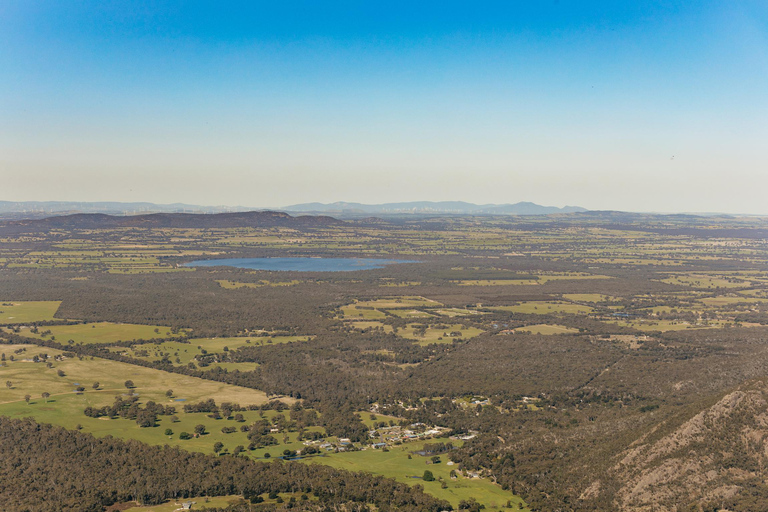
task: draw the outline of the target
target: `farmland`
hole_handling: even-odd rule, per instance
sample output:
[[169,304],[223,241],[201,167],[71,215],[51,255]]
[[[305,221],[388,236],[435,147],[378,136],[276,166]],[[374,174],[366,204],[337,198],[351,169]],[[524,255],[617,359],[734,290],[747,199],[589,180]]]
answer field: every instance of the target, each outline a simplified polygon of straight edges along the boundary
[[[731,452],[720,438],[702,432],[704,461],[689,461],[693,450],[660,456],[656,462],[627,458],[627,471],[613,469],[631,443],[651,443],[647,453],[665,453],[652,443],[672,443],[662,438],[729,393],[755,395],[766,360],[762,349],[768,326],[768,260],[761,219],[633,217],[590,215],[523,219],[446,217],[340,222],[275,226],[71,229],[0,235],[0,317],[2,345],[0,415],[54,424],[102,439],[116,438],[229,459],[343,469],[389,477],[458,508],[473,500],[493,511],[526,502],[535,510],[563,509],[570,502],[591,510],[631,510],[631,492],[642,474],[677,457],[694,466]],[[398,257],[411,262],[379,269],[336,273],[182,267],[199,258],[284,257]],[[728,510],[750,510],[740,501],[746,483],[715,471],[712,482],[735,489]],[[728,463],[742,471],[752,471],[763,462],[759,450],[739,455]],[[680,500],[686,484],[670,475],[659,480],[670,503]],[[745,432],[748,415],[731,415],[720,423],[735,432]],[[415,454],[426,444],[452,444],[431,456]],[[228,492],[208,503],[236,502],[241,496]],[[217,409],[186,409],[213,399]],[[387,429],[415,432],[412,438],[387,434]],[[149,405],[162,411],[136,416]],[[285,502],[303,495],[283,492]],[[426,469],[436,480],[423,480]]]

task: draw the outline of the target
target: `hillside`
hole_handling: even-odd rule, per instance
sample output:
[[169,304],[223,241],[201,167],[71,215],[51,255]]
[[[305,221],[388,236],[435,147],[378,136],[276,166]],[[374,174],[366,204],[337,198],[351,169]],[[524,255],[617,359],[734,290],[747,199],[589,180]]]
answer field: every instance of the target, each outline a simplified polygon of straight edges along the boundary
[[0,233],[8,234],[40,232],[47,232],[54,229],[103,229],[126,228],[225,228],[248,227],[293,227],[300,228],[338,225],[344,222],[325,216],[299,216],[295,217],[285,213],[268,211],[260,212],[246,212],[207,214],[163,213],[129,216],[117,216],[102,214],[77,214],[27,220],[7,221],[0,224]]

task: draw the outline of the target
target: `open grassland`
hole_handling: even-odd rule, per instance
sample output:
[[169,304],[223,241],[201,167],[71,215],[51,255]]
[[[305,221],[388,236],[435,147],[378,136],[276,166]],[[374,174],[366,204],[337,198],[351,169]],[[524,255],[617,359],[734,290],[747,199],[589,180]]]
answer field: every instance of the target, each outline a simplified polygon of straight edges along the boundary
[[[74,344],[102,344],[123,341],[159,339],[177,336],[172,333],[170,327],[163,326],[103,322],[67,325],[59,325],[40,327],[37,334],[33,332],[28,328],[22,329],[20,334],[33,338],[53,340],[65,345],[69,340],[73,340]],[[47,331],[51,332],[44,335]]]
[[455,280],[451,283],[460,286],[523,286],[538,285],[542,283],[535,279],[464,279],[462,280]]
[[418,310],[407,310],[400,309],[396,310],[389,310],[388,312],[394,316],[407,319],[414,318],[433,318],[436,316],[431,314],[424,311]]
[[173,512],[182,509],[182,504],[189,502],[193,503],[191,510],[202,510],[218,508],[226,508],[231,504],[243,499],[239,496],[218,496],[216,497],[198,497],[180,500],[171,501],[160,505],[142,506],[138,506],[127,508],[122,512]]
[[353,304],[340,307],[340,318],[347,320],[376,320],[383,319],[387,317],[386,313],[378,310]]
[[[342,469],[367,472],[393,478],[409,485],[423,485],[425,491],[439,498],[447,500],[457,509],[460,500],[466,500],[473,497],[488,510],[500,510],[506,506],[507,501],[511,501],[516,510],[527,510],[524,505],[519,509],[517,504],[523,500],[486,479],[461,477],[452,479],[449,473],[458,466],[446,464],[449,458],[445,455],[441,456],[442,463],[436,464],[425,464],[430,459],[410,453],[420,449],[423,443],[407,443],[391,449],[387,452],[375,449],[345,453],[335,453],[320,457],[307,458],[306,463],[319,463]],[[428,483],[421,478],[425,470],[431,470],[436,480]],[[446,482],[446,489],[441,488],[441,482]]]
[[501,306],[489,308],[495,311],[505,311],[517,313],[532,314],[547,314],[556,313],[579,314],[588,314],[592,312],[594,308],[587,306],[565,302],[539,301],[527,301],[509,306]]
[[0,304],[0,324],[15,324],[54,320],[54,316],[61,303],[60,301],[2,301]]
[[[136,344],[129,347],[118,346],[108,348],[112,351],[130,357],[150,361],[158,361],[165,359],[177,365],[185,365],[191,362],[199,356],[210,354],[222,354],[246,346],[263,346],[277,344],[311,341],[312,336],[252,336],[248,337],[192,338],[188,342],[169,341],[158,343],[150,343]],[[218,366],[224,368],[238,369],[247,368],[251,370],[256,367],[256,363],[213,363],[209,366]]]
[[[705,322],[693,323],[687,321],[677,320],[636,319],[631,320],[610,320],[606,322],[621,326],[649,332],[656,331],[664,332],[671,331],[677,331],[691,329],[703,329],[722,328],[732,323],[727,320],[711,319]],[[743,325],[747,327],[750,325]]]
[[301,283],[297,280],[288,281],[272,282],[265,280],[255,283],[239,282],[228,280],[219,280],[215,281],[224,289],[256,288],[268,286],[274,287],[277,286],[293,286]]
[[568,327],[559,325],[541,324],[537,324],[535,325],[531,325],[515,329],[515,331],[522,332],[527,332],[533,334],[545,335],[564,334],[570,334],[579,333],[578,329]]
[[372,329],[376,329],[381,328],[386,333],[393,332],[393,327],[384,323],[375,321],[358,321],[351,324],[354,328],[359,330]]
[[768,298],[756,297],[732,296],[719,296],[715,297],[707,297],[703,298],[698,301],[706,306],[714,307],[738,304],[751,305],[768,302]]
[[701,289],[726,288],[740,288],[750,286],[752,282],[733,277],[726,277],[714,275],[700,274],[676,274],[666,278],[659,280],[664,283]]
[[615,301],[615,298],[607,295],[602,294],[586,293],[581,294],[563,294],[562,297],[567,300],[577,302],[581,302],[598,303],[602,302]]
[[339,308],[339,313],[338,318],[346,320],[381,320],[391,316],[402,318],[429,318],[435,316],[430,313],[412,308],[435,308],[442,307],[441,303],[423,297],[413,296],[404,296],[366,301],[358,301],[352,304],[346,305]]
[[[266,401],[266,395],[260,391],[225,384],[99,358],[65,358],[60,361],[54,361],[54,357],[63,353],[54,349],[29,345],[22,346],[0,345],[0,353],[6,353],[6,365],[0,369],[3,382],[10,381],[12,387],[0,386],[0,404],[14,403],[22,405],[22,411],[33,412],[33,407],[24,402],[25,395],[30,395],[36,405],[42,405],[37,409],[47,408],[56,417],[66,418],[68,428],[76,425],[83,416],[70,410],[59,410],[51,404],[45,405],[41,394],[46,391],[57,404],[73,400],[78,403],[81,410],[87,405],[100,406],[111,404],[116,395],[127,393],[125,382],[131,380],[142,401],[153,400],[160,403],[167,402],[166,391],[173,390],[175,398],[182,399],[188,402],[214,398],[217,402],[226,401],[242,404],[260,404]],[[33,356],[47,353],[53,366],[49,369],[44,362],[32,362]],[[79,385],[86,389],[82,395],[77,395],[74,388]],[[13,354],[19,348],[26,348],[24,352]],[[100,383],[97,391],[92,386],[96,382]],[[10,355],[14,355],[15,361],[8,361]],[[63,424],[58,421],[48,421],[52,423]]]
[[443,316],[451,317],[464,316],[470,316],[474,315],[485,314],[475,310],[460,308],[447,308],[435,310],[434,312]]
[[434,343],[444,343],[448,344],[452,343],[454,339],[471,339],[483,333],[481,329],[460,324],[435,325],[426,327],[422,324],[409,324],[407,328],[398,330],[397,334],[404,338],[416,341],[421,345],[426,345]]
[[385,298],[374,300],[356,302],[356,305],[362,307],[371,307],[375,309],[390,309],[414,307],[440,307],[444,305],[433,300],[418,296],[403,296],[399,297]]

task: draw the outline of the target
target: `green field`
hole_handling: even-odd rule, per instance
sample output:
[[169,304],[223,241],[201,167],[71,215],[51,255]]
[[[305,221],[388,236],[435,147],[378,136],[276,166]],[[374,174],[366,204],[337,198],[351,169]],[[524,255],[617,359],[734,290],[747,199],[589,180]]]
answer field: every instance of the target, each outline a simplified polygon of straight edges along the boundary
[[429,313],[419,310],[405,310],[400,309],[396,310],[389,310],[388,312],[394,316],[401,318],[433,318],[436,316]]
[[226,280],[218,280],[216,281],[222,288],[227,289],[252,288],[258,288],[266,286],[270,286],[274,287],[281,286],[293,286],[298,284],[301,282],[297,280],[279,282],[272,282],[264,280],[257,283],[249,283]]
[[193,502],[194,504],[191,510],[202,510],[216,508],[225,508],[234,502],[236,502],[243,499],[239,496],[219,496],[217,497],[199,497],[173,501],[161,505],[143,506],[137,506],[126,509],[122,512],[174,512],[182,508],[182,503],[189,502]]
[[419,296],[402,296],[366,301],[360,301],[356,303],[357,306],[366,307],[372,307],[376,309],[388,309],[414,307],[440,307],[444,304]]
[[[467,339],[473,338],[485,332],[480,329],[468,326],[465,327],[460,324],[456,324],[429,326],[421,335],[422,329],[420,324],[409,324],[407,328],[398,330],[397,334],[404,338],[415,340],[421,345],[425,345],[433,343],[443,343],[450,344],[456,338]],[[452,337],[451,333],[456,333]]]
[[697,300],[707,306],[713,307],[736,304],[753,305],[760,303],[764,303],[768,302],[768,299],[764,298],[746,297],[739,297],[720,296],[716,297],[708,297]]
[[373,329],[378,328],[382,328],[386,332],[393,332],[393,327],[390,325],[384,324],[380,322],[376,321],[358,321],[351,324],[354,328],[361,330],[371,328]]
[[452,283],[461,286],[523,286],[538,285],[542,283],[535,279],[478,279],[476,280],[468,279],[458,280],[452,281]]
[[682,275],[674,275],[660,280],[661,282],[683,286],[689,286],[695,288],[705,289],[718,288],[737,288],[750,286],[751,282],[733,278],[729,278],[712,275],[696,274],[686,274]]
[[[525,505],[520,509],[516,506],[523,500],[486,479],[458,476],[455,480],[450,477],[451,469],[458,469],[456,465],[448,466],[448,456],[441,456],[442,463],[426,465],[428,459],[415,454],[408,460],[408,454],[421,448],[423,444],[414,442],[391,448],[388,452],[370,448],[366,450],[346,453],[328,454],[322,457],[314,457],[306,459],[306,463],[319,463],[342,469],[353,471],[362,471],[394,478],[399,481],[411,485],[423,485],[425,491],[439,498],[447,500],[456,508],[460,501],[473,497],[488,510],[499,510],[504,508],[507,501],[511,501],[515,510],[526,510]],[[432,472],[436,480],[431,482],[425,482],[421,477],[426,469]],[[439,479],[443,480],[447,486],[444,490]]]
[[489,308],[495,311],[504,311],[528,314],[545,314],[556,313],[579,314],[588,314],[592,312],[593,308],[586,306],[565,302],[533,301],[525,301],[514,305],[493,307]]
[[615,298],[607,295],[600,294],[586,293],[581,294],[563,294],[562,296],[564,299],[576,302],[589,302],[593,303],[611,301],[617,300]]
[[[48,422],[62,424],[71,428],[83,419],[88,419],[79,412],[75,413],[57,405],[45,404],[40,395],[44,392],[50,393],[53,404],[76,404],[79,409],[88,405],[101,406],[111,404],[116,395],[127,393],[125,381],[132,380],[142,401],[153,400],[159,403],[168,401],[165,392],[173,389],[175,399],[184,399],[188,402],[214,398],[217,402],[228,401],[243,404],[259,404],[266,401],[266,395],[260,391],[123,363],[99,358],[65,358],[60,361],[54,361],[54,357],[63,353],[57,350],[33,345],[0,345],[0,353],[5,353],[7,358],[13,354],[16,361],[6,360],[6,366],[0,369],[1,380],[12,382],[12,387],[0,386],[0,405],[0,412],[9,406],[22,407],[18,412],[37,416],[37,412],[44,412]],[[43,362],[36,363],[31,361],[34,355],[47,354],[53,367],[48,369]],[[75,394],[74,388],[78,383],[87,389],[82,395]],[[29,405],[24,402],[24,397],[27,393],[33,397]],[[94,381],[100,384],[98,391],[91,388]],[[26,350],[18,355],[13,352],[22,348]],[[63,377],[58,375],[59,370],[65,373]]]
[[696,329],[719,328],[723,327],[726,321],[718,320],[711,320],[706,324],[692,324],[688,322],[675,320],[654,320],[636,319],[638,320],[626,321],[622,320],[618,321],[611,321],[607,322],[620,326],[633,328],[642,331],[659,331],[663,332],[670,331],[676,331],[690,329]]
[[47,321],[54,320],[54,316],[61,303],[60,301],[2,301],[0,304],[0,324],[11,324],[28,323],[40,321]]
[[462,316],[469,316],[481,314],[485,314],[478,311],[460,308],[447,308],[434,311],[443,316],[453,317]]
[[516,332],[528,332],[532,334],[546,335],[563,334],[568,334],[579,333],[578,329],[568,327],[559,325],[539,324],[531,325],[515,329]]
[[383,319],[387,317],[385,313],[376,309],[362,308],[358,305],[353,304],[353,305],[342,306],[340,309],[340,318],[347,320],[374,320]]
[[[71,340],[76,344],[94,344],[113,343],[119,341],[129,341],[141,339],[147,340],[155,338],[159,339],[177,336],[172,333],[170,327],[164,326],[131,324],[104,322],[68,325],[59,325],[40,327],[38,333],[34,333],[28,328],[22,329],[20,334],[33,338],[53,340],[62,344],[66,344]],[[48,330],[50,334],[43,335]]]

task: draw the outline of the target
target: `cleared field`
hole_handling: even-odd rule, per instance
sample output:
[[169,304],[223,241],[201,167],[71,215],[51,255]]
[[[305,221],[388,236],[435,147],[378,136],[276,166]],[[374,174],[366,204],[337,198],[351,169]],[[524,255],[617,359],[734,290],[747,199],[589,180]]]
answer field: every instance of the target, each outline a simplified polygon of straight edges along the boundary
[[219,497],[199,497],[169,502],[161,505],[145,506],[138,506],[125,509],[124,512],[174,512],[182,508],[182,503],[193,502],[192,510],[203,510],[217,508],[225,508],[235,502],[242,500],[241,496],[221,496]]
[[414,307],[440,307],[444,304],[419,296],[404,296],[366,301],[361,301],[356,303],[357,306],[368,307],[372,307],[376,309],[388,309]]
[[363,423],[369,428],[373,428],[374,423],[376,423],[384,421],[388,423],[391,421],[398,425],[401,422],[403,418],[382,414],[376,413],[372,413],[365,411],[360,412],[356,413],[360,418]]
[[273,282],[263,280],[258,283],[249,283],[224,280],[218,280],[216,281],[222,288],[227,289],[252,288],[258,288],[268,286],[274,287],[283,286],[291,286],[300,284],[300,281],[296,280],[289,281]]
[[707,306],[714,307],[728,305],[738,304],[751,305],[768,302],[768,299],[764,298],[748,297],[736,297],[721,296],[717,297],[708,297],[697,300]]
[[346,320],[374,320],[383,319],[387,316],[384,312],[374,309],[361,307],[357,305],[347,305],[340,308],[341,312],[339,317]]
[[236,338],[198,338],[190,339],[188,343],[170,341],[157,344],[139,344],[128,347],[112,347],[111,350],[134,358],[152,361],[158,361],[166,357],[176,364],[186,365],[196,357],[204,353],[219,353],[239,348],[250,344],[257,345],[263,344],[267,338],[259,337],[242,337]]
[[593,303],[611,301],[617,300],[615,298],[607,295],[599,294],[594,294],[587,293],[583,294],[563,294],[562,297],[567,300],[578,302],[589,302]]
[[473,327],[463,327],[462,324],[454,324],[438,326],[430,326],[425,329],[419,324],[409,324],[407,328],[399,330],[397,334],[404,338],[415,340],[421,345],[425,345],[433,343],[443,343],[450,344],[456,338],[467,339],[473,338],[485,332],[480,329]]
[[434,311],[442,316],[454,317],[461,316],[469,316],[473,315],[484,314],[474,310],[465,309],[461,308],[449,308],[445,309],[441,309]]
[[675,275],[659,280],[664,283],[706,289],[715,288],[738,288],[750,286],[752,282],[734,278],[730,278],[700,274],[688,274],[684,275]]
[[[71,428],[85,418],[82,414],[82,408],[89,404],[101,406],[111,404],[116,395],[127,393],[125,382],[131,380],[142,401],[153,400],[159,403],[168,402],[165,392],[173,389],[175,399],[182,399],[188,402],[214,398],[217,402],[228,401],[243,405],[265,403],[266,395],[260,391],[113,361],[99,358],[66,358],[60,361],[53,360],[62,351],[33,345],[11,346],[2,345],[0,349],[7,356],[14,355],[15,361],[7,361],[1,372],[3,380],[12,382],[12,387],[0,386],[0,403],[21,405],[21,411],[37,417],[36,411],[47,411],[46,415],[62,421],[48,421]],[[49,369],[44,362],[32,362],[33,356],[47,353],[53,366]],[[76,411],[66,408],[61,409],[54,404],[68,403],[73,400],[78,404]],[[82,395],[77,395],[74,388],[79,385],[86,389]],[[51,393],[47,405],[41,397],[43,392]],[[23,401],[26,394],[32,397],[29,405]],[[100,383],[97,391],[92,388],[94,381]],[[12,353],[21,348],[26,348],[24,352],[17,354]]]
[[515,331],[522,332],[528,332],[532,334],[546,335],[579,333],[578,329],[568,327],[559,325],[538,324],[523,327],[515,329]]
[[[71,339],[76,344],[90,344],[113,343],[117,341],[128,341],[142,339],[147,340],[155,338],[161,339],[176,336],[171,331],[170,327],[164,326],[100,322],[85,324],[63,325],[40,327],[38,333],[34,333],[28,328],[22,329],[21,334],[29,337],[41,339],[50,339],[65,344]],[[50,334],[42,334],[49,330]]]
[[539,280],[531,279],[505,280],[499,279],[481,279],[473,280],[468,279],[464,280],[456,280],[452,281],[452,284],[463,286],[507,286],[538,285],[542,283]]
[[538,277],[541,283],[544,284],[551,281],[570,280],[594,280],[615,279],[611,276],[576,273],[564,273],[562,274],[542,275]]
[[[447,465],[448,459],[446,455],[441,456],[442,462],[438,464],[425,464],[430,459],[415,455],[408,456],[411,452],[419,450],[424,443],[408,443],[401,446],[391,448],[388,452],[372,449],[354,452],[333,454],[305,459],[305,463],[318,463],[353,471],[362,471],[393,478],[408,485],[422,485],[425,491],[439,498],[447,500],[456,508],[461,500],[466,500],[473,497],[488,510],[502,510],[508,501],[512,502],[514,510],[528,510],[520,497],[514,495],[486,479],[470,478],[458,475],[456,479],[451,479],[451,470],[456,469],[457,465]],[[436,481],[426,482],[421,478],[427,468],[433,473]],[[447,487],[443,490],[440,482],[445,482]],[[523,503],[523,508],[518,508],[518,503]]]
[[429,313],[423,311],[417,310],[389,310],[388,312],[394,316],[401,318],[433,318],[436,316]]
[[706,324],[693,324],[684,321],[668,320],[635,320],[631,321],[610,321],[607,323],[612,323],[619,326],[628,327],[644,331],[661,331],[661,332],[691,329],[698,329],[719,328],[724,327],[727,322],[720,320],[711,320]]
[[383,328],[384,332],[393,332],[393,326],[385,324],[375,321],[358,321],[351,325],[356,329],[362,330],[372,328],[370,329]]
[[495,311],[504,311],[528,314],[545,314],[556,313],[579,314],[588,314],[592,312],[594,308],[587,306],[564,302],[532,301],[526,301],[515,305],[494,307],[490,308]]
[[47,321],[54,320],[54,316],[62,301],[2,301],[0,304],[0,323],[29,323],[39,321]]

